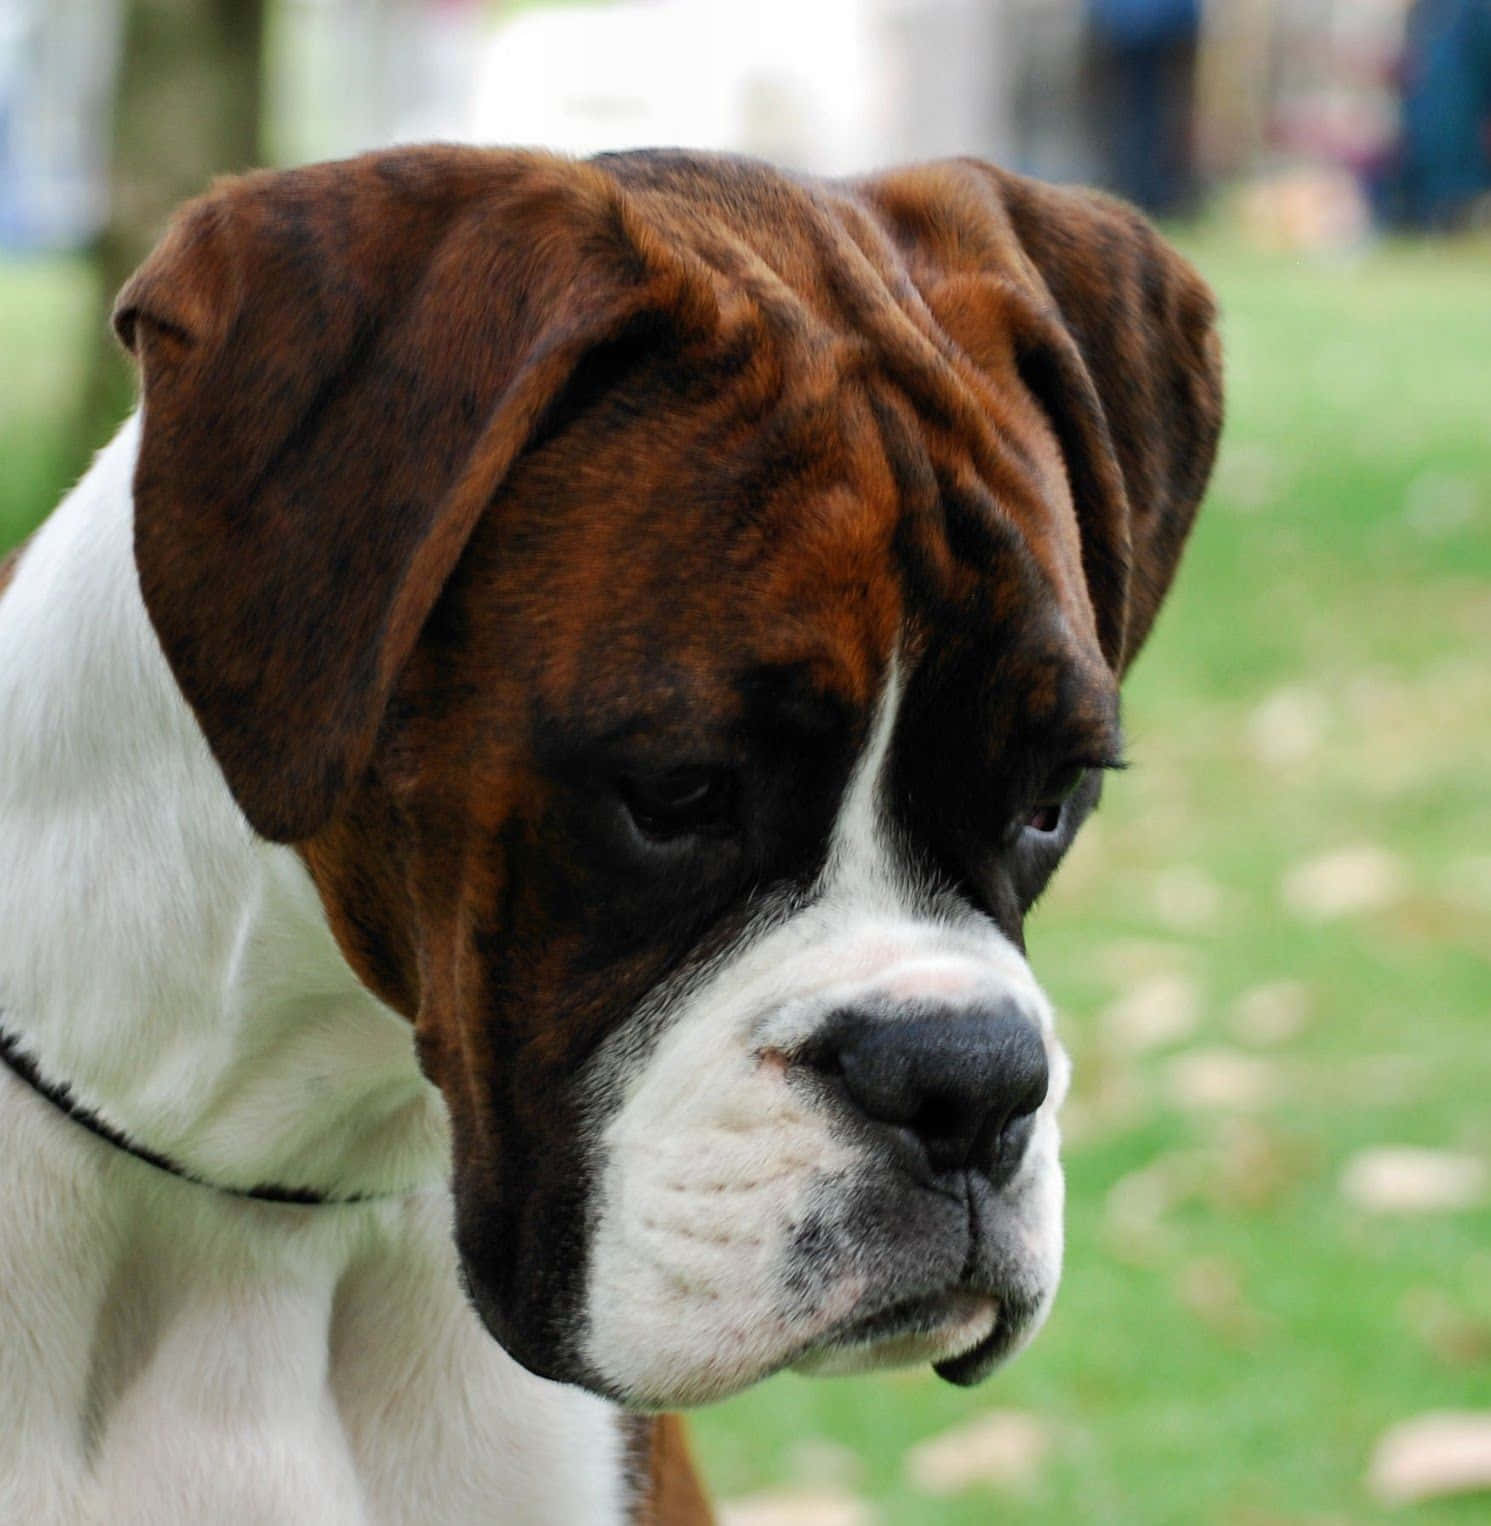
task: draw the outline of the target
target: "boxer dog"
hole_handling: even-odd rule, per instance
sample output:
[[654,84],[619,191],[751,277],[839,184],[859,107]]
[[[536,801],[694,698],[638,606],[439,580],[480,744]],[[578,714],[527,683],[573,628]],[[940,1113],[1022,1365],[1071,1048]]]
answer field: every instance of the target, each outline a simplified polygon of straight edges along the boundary
[[1063,1244],[1056,1116],[1069,1069],[1023,949],[1022,922],[1122,755],[1117,685],[1149,632],[1207,480],[1220,420],[1212,299],[1190,269],[1124,206],[962,160],[827,183],[729,157],[658,152],[570,159],[440,146],[224,181],[184,211],[120,297],[114,323],[143,370],[143,406],[5,576],[0,620],[0,1519],[39,1523],[699,1522],[709,1518],[669,1410],[723,1397],[778,1371],[848,1372],[921,1361],[971,1384],[1030,1339],[1051,1306]]

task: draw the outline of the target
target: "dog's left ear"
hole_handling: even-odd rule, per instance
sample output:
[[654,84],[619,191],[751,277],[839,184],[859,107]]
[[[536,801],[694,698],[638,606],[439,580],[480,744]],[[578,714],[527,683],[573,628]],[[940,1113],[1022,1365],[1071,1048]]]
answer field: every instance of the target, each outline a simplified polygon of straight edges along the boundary
[[541,154],[432,147],[225,181],[185,209],[119,297],[114,324],[143,371],[143,429],[135,480],[135,553],[142,594],[164,652],[239,805],[260,834],[299,841],[319,830],[368,762],[395,683],[476,522],[500,501],[505,477],[590,355],[667,325],[710,322],[709,293],[632,214],[621,192],[597,169]]
[[938,281],[986,280],[1012,335],[1018,373],[1046,412],[1062,448],[1082,537],[1083,566],[1103,651],[1114,672],[1122,674],[1143,644],[1176,569],[1214,462],[1222,415],[1221,357],[1211,293],[1190,265],[1131,207],[1097,192],[1056,188],[970,159],[893,172],[858,186],[899,244],[912,253],[912,274],[934,305]]

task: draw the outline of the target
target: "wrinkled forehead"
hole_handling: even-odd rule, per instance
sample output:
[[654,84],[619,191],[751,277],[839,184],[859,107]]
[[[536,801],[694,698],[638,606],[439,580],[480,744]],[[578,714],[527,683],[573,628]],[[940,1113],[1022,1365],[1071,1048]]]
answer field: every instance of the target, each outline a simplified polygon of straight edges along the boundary
[[797,669],[809,684],[856,707],[871,703],[902,618],[900,587],[893,570],[898,501],[869,410],[854,386],[808,396],[790,390],[765,405],[703,366],[665,353],[639,357],[624,377],[525,457],[473,541],[461,576],[478,616],[502,620],[504,647],[522,667],[527,689],[555,709],[626,710],[644,680],[655,698],[725,702],[709,690],[754,669]]
[[[772,273],[758,250],[746,250],[731,277],[735,315],[710,342],[682,342],[664,326],[637,332],[586,361],[470,546],[459,583],[481,590],[470,617],[502,623],[491,639],[544,717],[583,716],[592,732],[641,724],[684,732],[702,718],[726,727],[749,719],[748,710],[839,710],[867,724],[895,649],[934,652],[940,674],[953,656],[965,698],[973,664],[981,709],[996,665],[1010,683],[1049,686],[1053,668],[1075,664],[1103,684],[1073,513],[1058,448],[1038,408],[995,407],[987,375],[962,374],[896,306],[889,285],[858,272],[874,320],[836,309],[826,274],[807,282],[801,249]],[[994,378],[1005,392],[1019,385],[1012,373]]]
[[913,657],[935,648],[939,673],[955,650],[960,673],[979,662],[981,699],[996,667],[1013,681],[1049,683],[1055,667],[1075,665],[1102,687],[1107,675],[1091,638],[1092,619],[1053,570],[1063,538],[1041,543],[1041,515],[1055,526],[1071,519],[1070,503],[1018,469],[1030,442],[1007,442],[1014,468],[992,483],[987,462],[1002,446],[995,436],[963,442],[943,419],[926,420],[914,397],[883,372],[872,346],[817,328],[783,334],[764,322],[728,353],[681,352],[662,345],[606,355],[600,378],[579,380],[581,403],[553,421],[519,467],[471,548],[461,582],[483,589],[481,618],[499,618],[505,630],[495,639],[546,716],[583,715],[592,730],[644,723],[684,731],[702,717],[724,726],[748,720],[752,707],[802,713],[804,727],[835,711],[865,721],[877,702],[894,651]]

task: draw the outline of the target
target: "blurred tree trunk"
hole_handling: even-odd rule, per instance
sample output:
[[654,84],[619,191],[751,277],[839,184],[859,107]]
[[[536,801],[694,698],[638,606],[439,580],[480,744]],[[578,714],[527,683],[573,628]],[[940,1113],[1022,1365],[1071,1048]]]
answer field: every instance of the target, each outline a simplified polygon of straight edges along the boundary
[[71,432],[69,454],[75,471],[107,440],[133,402],[132,370],[116,347],[106,342],[108,318],[117,290],[154,244],[173,208],[206,188],[214,174],[251,168],[260,161],[262,108],[265,0],[125,0],[125,21],[113,127],[110,218],[91,253],[96,281],[95,357]]

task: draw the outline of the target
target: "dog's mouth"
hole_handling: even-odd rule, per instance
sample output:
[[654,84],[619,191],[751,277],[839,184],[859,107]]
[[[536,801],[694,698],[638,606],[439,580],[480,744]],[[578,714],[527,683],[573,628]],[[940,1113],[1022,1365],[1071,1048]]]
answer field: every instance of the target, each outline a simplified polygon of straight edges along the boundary
[[927,1364],[945,1381],[958,1386],[974,1386],[1027,1343],[1041,1326],[1055,1288],[1055,1277],[1030,1262],[1030,1226],[991,1200],[996,1189],[968,1182],[968,1239],[943,1281],[929,1288],[924,1277],[933,1271],[937,1258],[930,1240],[923,1240],[918,1264],[902,1264],[902,1278],[893,1279],[877,1297],[861,1289],[857,1307],[842,1309],[841,1318],[817,1332],[786,1365],[802,1374],[831,1375]]
[[[944,1368],[959,1370],[990,1347],[1005,1348],[1010,1342],[1002,1336],[1002,1301],[990,1294],[962,1288],[908,1298],[866,1314],[852,1317],[814,1340],[810,1349],[791,1362],[791,1369],[802,1374],[829,1375],[930,1363],[945,1376]],[[987,1371],[987,1363],[978,1362],[979,1371]],[[949,1381],[965,1381],[954,1375]]]
[[937,1358],[932,1361],[933,1369],[940,1378],[953,1385],[963,1387],[975,1386],[986,1378],[994,1368],[1015,1352],[1035,1331],[1039,1324],[1039,1305],[1028,1305],[1021,1301],[1006,1298],[1000,1306],[1000,1316],[985,1336],[970,1347],[958,1353]]

